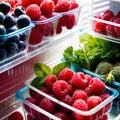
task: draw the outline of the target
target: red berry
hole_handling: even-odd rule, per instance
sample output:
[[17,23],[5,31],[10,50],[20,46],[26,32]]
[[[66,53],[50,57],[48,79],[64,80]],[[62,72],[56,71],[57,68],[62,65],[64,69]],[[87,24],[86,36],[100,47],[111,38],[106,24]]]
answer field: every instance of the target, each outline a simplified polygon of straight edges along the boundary
[[86,100],[87,98],[87,93],[83,90],[77,89],[79,90],[75,90],[73,93],[72,97],[73,101],[78,100],[76,99],[81,99]]
[[79,6],[77,2],[75,1],[77,0],[69,0],[71,5],[71,9],[70,7],[71,10],[77,8]]
[[72,86],[74,87],[72,88],[77,88],[80,89],[78,88],[83,89],[88,86],[88,81],[85,77],[85,74],[82,72],[77,72],[73,77],[71,81]]
[[53,85],[53,89],[52,89],[54,94],[59,97],[62,97],[67,96],[65,95],[69,93],[69,86],[67,82],[63,80],[60,80],[56,81]]
[[58,25],[65,26],[66,26],[67,22],[65,21],[69,20],[69,15],[63,15],[60,19],[59,17]]
[[[114,29],[117,34],[120,34],[120,33],[119,30],[120,32],[120,27],[116,26],[114,26]],[[113,22],[118,23],[116,24],[120,24],[120,18],[116,18]]]
[[45,80],[45,84],[48,89],[52,89],[53,85],[57,80],[57,77],[54,75],[50,75],[46,77]]
[[114,17],[114,13],[110,10],[107,10],[103,13],[102,18],[103,20],[107,20],[108,21],[112,18]]
[[31,30],[29,41],[29,44],[32,45],[36,45],[40,43],[41,43],[42,39],[43,39],[43,35],[42,31],[38,29],[35,27]]
[[40,102],[39,107],[50,113],[53,113],[55,110],[55,106],[53,102],[47,98],[43,98]]
[[90,96],[90,98],[89,96],[87,100],[88,108],[89,110],[95,107],[101,103],[102,101],[101,97],[97,96]]
[[62,25],[61,25],[58,23],[56,31],[57,34],[60,34],[62,31]]
[[[90,82],[89,86],[92,93],[92,94],[96,95],[100,95],[100,94],[104,93],[104,92],[106,88],[105,83],[101,80],[99,78],[93,77]],[[99,91],[98,89],[99,87]]]
[[36,21],[39,20],[39,19],[41,15],[41,11],[39,6],[35,4],[32,4],[28,6],[26,10],[26,13],[31,19],[32,20]]
[[110,94],[106,93],[101,94],[100,96],[102,100],[103,101],[109,97],[110,97]]
[[20,112],[16,111],[12,113],[8,118],[8,120],[24,120],[23,116]]
[[58,79],[60,80],[64,80],[68,82],[70,80],[71,80],[74,74],[74,72],[69,68],[66,68],[62,69],[58,75]]
[[92,94],[90,87],[87,87],[83,90],[86,92],[87,96],[91,96]]
[[66,114],[63,112],[56,112],[54,115],[62,120],[69,120],[67,114]]
[[100,120],[108,120],[108,115],[106,114],[99,119]]
[[70,14],[69,17],[68,22],[67,20],[66,28],[68,29],[72,29],[76,23],[76,16],[74,14]]
[[40,10],[41,8],[42,15],[48,16],[52,16],[51,15],[54,11],[55,7],[54,2],[51,0],[43,0],[40,5]]
[[[73,107],[83,111],[87,111],[88,109],[87,103],[83,100],[81,99],[76,99],[78,100],[74,101],[73,106],[72,104]],[[84,120],[85,116],[79,114],[75,112],[73,112],[73,116],[77,119],[75,120]]]
[[58,0],[52,0],[56,6]]
[[67,0],[58,0],[58,1],[55,7],[55,12],[66,12],[70,10],[71,6],[69,1]]
[[29,92],[30,96],[35,98],[36,94],[36,91],[35,91],[30,88],[29,87]]

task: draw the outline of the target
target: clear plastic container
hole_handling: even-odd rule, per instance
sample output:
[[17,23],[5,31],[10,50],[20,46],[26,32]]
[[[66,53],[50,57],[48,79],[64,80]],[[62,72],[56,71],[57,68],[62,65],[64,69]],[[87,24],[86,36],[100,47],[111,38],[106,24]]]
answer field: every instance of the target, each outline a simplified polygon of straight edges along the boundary
[[[34,26],[34,25],[32,22],[30,25],[23,28],[22,28],[10,33],[2,35],[0,35],[0,52],[1,52],[0,54],[4,53],[4,57],[1,57],[0,60],[0,67],[3,63],[11,61],[14,58],[21,55],[22,54],[26,53],[28,49],[28,43],[30,35],[31,30]],[[9,41],[12,41],[13,44],[9,44],[10,43],[12,43]],[[9,45],[8,47],[8,43]],[[15,50],[15,54],[14,52]]]
[[92,0],[92,15],[90,16],[89,17],[91,21],[92,25],[91,26],[92,30],[99,36],[101,37],[108,38],[109,41],[111,41],[119,43],[120,41],[120,35],[119,31],[120,27],[120,7],[119,9],[120,2],[116,0],[108,0],[104,1],[100,0]]
[[[68,109],[72,112],[76,112],[81,115],[85,117],[87,119],[94,116],[94,120],[100,120],[98,119],[102,120],[103,116],[107,114],[108,110],[107,112],[106,109],[119,94],[117,90],[106,86],[106,88],[105,93],[109,93],[110,95],[110,97],[109,97],[101,103],[92,109],[88,111],[84,111],[80,110],[77,109],[72,107],[73,106],[68,105],[63,102],[62,102],[59,100],[45,93],[40,90],[36,89],[35,87],[31,86],[31,83],[34,78],[29,79],[31,80],[26,81],[26,85],[28,85],[24,88],[19,90],[16,95],[17,99],[22,101],[23,105],[26,111],[26,108],[30,108],[29,110],[31,111],[27,112],[26,113],[26,117],[29,114],[32,118],[33,120],[37,114],[40,120],[41,119],[41,115],[40,117],[39,115],[43,114],[42,117],[45,116],[46,117],[50,119],[59,120],[59,118],[55,118],[57,117],[53,114],[46,111],[42,109],[36,105],[29,102],[29,101],[25,98],[30,97],[29,91],[30,89],[38,94],[47,98],[54,102],[57,105],[59,105],[63,107],[63,106]],[[93,73],[88,71],[88,70],[83,69],[79,69],[79,71],[84,72],[85,74],[89,74],[89,75],[93,76],[95,75],[90,73]],[[71,68],[73,71],[77,69],[73,66],[71,66]],[[34,110],[34,114],[33,112]],[[110,111],[110,108],[109,109]],[[100,112],[101,111],[103,112]]]

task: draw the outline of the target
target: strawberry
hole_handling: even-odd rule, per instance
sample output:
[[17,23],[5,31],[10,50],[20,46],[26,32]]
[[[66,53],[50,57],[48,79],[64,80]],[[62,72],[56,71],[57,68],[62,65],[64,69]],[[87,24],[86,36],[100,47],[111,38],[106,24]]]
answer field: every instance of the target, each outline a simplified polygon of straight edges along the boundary
[[74,91],[72,97],[73,101],[78,100],[76,99],[81,99],[86,100],[87,98],[87,93],[83,90],[78,89]]
[[89,110],[95,107],[101,103],[102,101],[101,97],[97,96],[90,96],[89,98],[88,96],[87,102],[88,108]]
[[[98,78],[94,77],[93,77],[90,82],[89,85],[90,89],[92,93],[92,94],[96,95],[100,95],[100,94],[104,93],[104,92],[106,88],[105,83]],[[99,91],[98,89],[99,87]]]
[[58,79],[67,81],[67,82],[71,80],[74,74],[74,72],[69,68],[66,68],[62,69],[58,75]]
[[[88,109],[87,103],[85,101],[81,99],[76,99],[78,100],[75,100],[72,106],[73,107],[83,111],[87,111]],[[84,120],[85,118],[85,116],[83,116],[75,112],[73,112],[73,116],[77,119],[75,120]]]
[[52,89],[53,85],[58,79],[55,75],[50,75],[46,77],[45,80],[45,84],[48,89]]
[[54,115],[62,120],[69,120],[67,114],[66,114],[63,112],[56,112]]
[[24,120],[23,116],[20,112],[16,111],[12,113],[8,118],[8,120]]
[[71,83],[73,87],[74,88],[83,89],[88,86],[88,81],[85,77],[85,74],[82,72],[77,72],[72,78]]

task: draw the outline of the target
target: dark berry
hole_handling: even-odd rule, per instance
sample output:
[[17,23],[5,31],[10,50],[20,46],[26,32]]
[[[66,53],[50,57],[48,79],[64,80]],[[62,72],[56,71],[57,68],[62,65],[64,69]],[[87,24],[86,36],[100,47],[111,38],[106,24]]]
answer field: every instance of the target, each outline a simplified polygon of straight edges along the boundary
[[17,17],[23,14],[25,14],[25,11],[23,7],[21,6],[17,6],[14,11],[14,12]]
[[4,13],[5,15],[10,11],[11,7],[11,5],[7,2],[3,2],[5,1],[1,2],[0,3],[0,12]]
[[0,24],[3,24],[4,22],[5,16],[1,11],[0,13]]
[[2,35],[6,34],[6,28],[2,25],[0,25],[0,35]]
[[8,57],[10,57],[14,55],[18,52],[18,46],[16,42],[8,42],[6,46],[7,51],[8,53]]
[[18,41],[18,52],[20,52],[24,50],[25,50],[26,46],[25,42],[23,41]]
[[5,45],[7,39],[5,37],[1,37],[3,38],[0,38],[0,48],[3,48]]
[[30,17],[25,14],[23,14],[19,16],[18,19],[17,24],[18,22],[18,27],[21,28],[25,27],[30,25],[31,21]]
[[27,36],[27,32],[22,32],[20,35],[20,39],[21,41],[25,41]]
[[1,61],[7,58],[7,51],[5,49],[1,48],[0,49],[0,61]]
[[9,14],[8,13],[5,17],[4,21],[4,25],[6,28],[11,27],[15,25],[17,23],[16,18]]

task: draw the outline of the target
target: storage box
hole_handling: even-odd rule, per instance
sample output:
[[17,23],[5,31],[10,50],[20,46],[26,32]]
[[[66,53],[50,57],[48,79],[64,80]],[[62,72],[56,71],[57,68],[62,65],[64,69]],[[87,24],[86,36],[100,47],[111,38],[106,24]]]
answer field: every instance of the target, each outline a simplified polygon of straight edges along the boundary
[[92,6],[92,14],[90,18],[92,23],[91,27],[92,29],[98,36],[108,38],[109,41],[118,42],[120,42],[120,31],[119,33],[120,27],[120,11],[119,7],[120,3],[119,1],[111,0],[101,1],[103,0],[92,0],[93,5]]
[[31,30],[34,26],[34,25],[32,22],[30,25],[23,28],[17,30],[13,32],[7,33],[9,34],[0,35],[0,65],[1,65],[5,62],[9,62],[7,61],[12,60],[12,58],[14,58],[24,53],[28,50],[28,45],[29,37]]
[[[44,96],[45,97],[53,102],[54,102],[55,105],[59,105],[60,106],[68,109],[69,111],[69,112],[65,114],[70,114],[68,115],[69,117],[71,113],[72,112],[70,111],[75,112],[79,114],[84,117],[85,120],[88,119],[100,120],[98,119],[102,120],[104,116],[104,114],[105,116],[110,109],[110,106],[112,102],[119,94],[117,90],[106,86],[105,94],[106,93],[108,93],[110,96],[98,105],[92,109],[87,111],[84,111],[76,109],[69,105],[57,99],[51,95],[46,94],[48,93],[42,92],[42,91],[35,88],[36,87],[31,86],[31,82],[32,82],[34,78],[31,79],[27,81],[26,80],[26,84],[27,86],[25,88],[21,89],[17,92],[16,97],[23,102],[23,106],[25,109],[28,116],[29,114],[32,118],[33,120],[36,116],[40,118],[38,119],[41,119],[41,117],[46,117],[44,118],[50,119],[59,120],[59,118],[55,118],[57,117],[53,114],[55,113],[50,113],[42,109],[36,105],[29,102],[30,101],[25,98],[30,97],[29,90],[31,90],[36,93],[40,96]],[[95,77],[94,74],[90,74],[93,73],[88,71],[88,70],[83,69],[79,69],[79,71],[84,72],[84,73],[92,76],[93,77]],[[71,66],[71,68],[74,72],[74,66]],[[43,114],[42,116],[40,115]],[[75,120],[75,118],[73,119]]]

